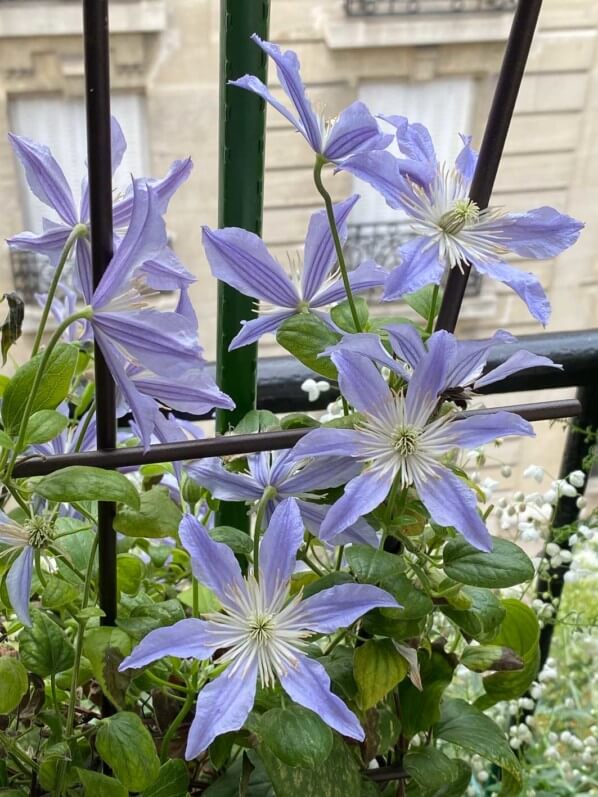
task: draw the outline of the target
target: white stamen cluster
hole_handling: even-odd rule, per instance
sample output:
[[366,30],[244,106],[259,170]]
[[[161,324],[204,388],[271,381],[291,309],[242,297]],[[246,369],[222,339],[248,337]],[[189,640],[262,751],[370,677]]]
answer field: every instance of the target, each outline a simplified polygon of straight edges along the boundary
[[32,547],[38,549],[42,548],[53,538],[53,525],[49,518],[37,516],[30,519],[25,522],[24,527],[25,531],[28,535],[28,544]]
[[430,245],[438,243],[441,260],[449,265],[463,270],[463,263],[469,260],[492,261],[507,251],[501,242],[501,238],[494,223],[505,214],[501,208],[480,209],[468,196],[468,183],[459,171],[442,165],[438,169],[435,181],[426,189],[410,181],[410,192],[402,196],[403,203],[412,220],[412,228],[415,233],[430,239]]
[[279,677],[298,665],[296,652],[301,650],[304,640],[309,634],[302,624],[301,593],[297,594],[289,602],[289,583],[281,583],[268,599],[265,590],[252,574],[245,579],[243,590],[238,588],[231,591],[231,601],[221,612],[203,615],[214,625],[219,626],[218,633],[222,634],[217,647],[227,649],[218,659],[219,663],[232,662],[226,671],[231,676],[240,669],[245,673],[253,663],[257,661],[259,678],[264,687],[272,686]]

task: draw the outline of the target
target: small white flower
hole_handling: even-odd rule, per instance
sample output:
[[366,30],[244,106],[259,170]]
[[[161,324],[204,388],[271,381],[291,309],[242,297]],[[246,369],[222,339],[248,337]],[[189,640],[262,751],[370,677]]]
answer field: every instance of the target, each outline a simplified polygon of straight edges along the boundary
[[540,466],[534,465],[530,465],[524,470],[523,475],[526,478],[533,478],[539,483],[543,480],[545,473],[544,469]]
[[327,381],[321,380],[317,381],[311,378],[308,378],[302,383],[301,388],[303,391],[308,393],[308,399],[311,403],[317,401],[322,392],[326,392],[330,389],[330,385]]
[[585,476],[584,472],[580,470],[576,470],[569,474],[568,479],[571,485],[577,488],[583,487],[585,480]]
[[512,475],[512,471],[511,467],[507,465],[503,465],[501,469],[501,473],[504,478],[508,478]]

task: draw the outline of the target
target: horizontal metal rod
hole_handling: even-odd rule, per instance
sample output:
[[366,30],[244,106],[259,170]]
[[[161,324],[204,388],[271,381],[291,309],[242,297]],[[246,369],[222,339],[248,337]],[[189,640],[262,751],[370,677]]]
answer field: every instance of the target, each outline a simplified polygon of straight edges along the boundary
[[[109,450],[81,452],[72,454],[31,457],[18,462],[14,470],[15,477],[28,477],[45,475],[70,465],[92,466],[110,469],[221,456],[230,456],[265,451],[292,448],[311,428],[303,428],[254,434],[221,436],[205,439],[153,445],[146,451],[141,447],[128,447]],[[574,417],[580,413],[580,404],[576,399],[568,400],[507,406],[500,409],[517,414],[529,421],[551,420]],[[481,409],[461,412],[461,418],[475,415],[488,411]]]

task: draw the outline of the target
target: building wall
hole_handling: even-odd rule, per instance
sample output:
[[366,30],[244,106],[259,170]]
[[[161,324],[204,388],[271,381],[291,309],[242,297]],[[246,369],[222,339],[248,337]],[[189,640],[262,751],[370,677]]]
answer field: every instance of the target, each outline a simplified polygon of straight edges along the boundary
[[[552,262],[520,263],[540,276],[553,302],[553,331],[595,326],[598,294],[598,222],[598,167],[594,149],[598,131],[598,60],[596,52],[597,0],[546,0],[492,201],[516,210],[548,204],[587,221],[587,229],[575,248]],[[199,278],[191,293],[198,309],[207,357],[215,356],[216,284],[210,275],[200,245],[200,225],[217,223],[218,0],[114,0],[111,5],[113,89],[142,91],[146,98],[151,175],[161,176],[173,159],[191,154],[196,166],[192,177],[173,199],[167,225],[177,254]],[[454,76],[474,76],[475,82],[472,134],[480,141],[510,23],[511,13],[370,18],[347,18],[341,0],[272,0],[271,38],[297,51],[313,102],[331,116],[358,97],[360,85],[371,80],[421,82]],[[0,1],[0,194],[3,199],[0,234],[4,238],[23,228],[15,161],[7,142],[9,101],[14,95],[56,93],[66,96],[83,95],[83,70],[79,3],[71,2]],[[275,112],[268,112],[264,237],[282,263],[301,246],[309,215],[320,206],[311,178],[312,156],[306,145]],[[480,337],[500,326],[522,335],[541,331],[518,298],[502,285],[485,281],[480,296],[467,300],[459,327],[460,334]],[[526,445],[524,460],[543,459],[556,471],[562,443],[562,432],[543,423],[540,442]],[[0,247],[0,290],[11,290],[12,278],[7,247]],[[354,190],[350,176],[342,174],[328,178],[335,199]],[[521,443],[513,443],[504,448],[513,463],[523,458]],[[273,69],[270,76],[275,96],[282,95]],[[276,351],[275,344],[262,345],[263,355]],[[36,311],[30,308],[28,326],[34,326]]]

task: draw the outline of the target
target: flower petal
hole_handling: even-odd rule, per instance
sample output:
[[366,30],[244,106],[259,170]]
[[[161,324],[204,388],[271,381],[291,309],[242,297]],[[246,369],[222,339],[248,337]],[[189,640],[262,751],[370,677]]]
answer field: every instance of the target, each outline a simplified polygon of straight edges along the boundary
[[[343,545],[355,543],[369,545],[373,547],[378,547],[379,541],[376,532],[362,517],[332,539],[325,541],[335,545]],[[330,509],[330,505],[316,503],[299,499],[297,503],[305,526],[314,536],[320,537],[321,525]]]
[[475,493],[459,478],[446,468],[439,466],[435,471],[434,475],[422,480],[418,480],[415,485],[418,495],[424,504],[434,522],[442,526],[452,526],[460,532],[470,544],[481,550],[492,551],[492,541],[489,533],[477,509],[477,503]]
[[188,618],[178,621],[173,625],[159,628],[147,634],[133,650],[131,654],[124,659],[118,668],[120,672],[129,669],[140,669],[151,663],[167,656],[171,656],[182,659],[190,658],[201,660],[210,658],[218,646],[218,639],[209,633],[210,623],[194,618]]
[[395,354],[413,369],[417,367],[420,361],[426,355],[426,348],[422,340],[421,336],[413,326],[409,324],[401,324],[399,325],[389,325],[384,327],[388,334],[391,345]]
[[543,367],[549,367],[563,370],[563,365],[553,362],[550,358],[534,354],[525,350],[519,350],[499,366],[483,376],[474,383],[474,387],[476,390],[482,387],[502,380],[515,373],[532,368]]
[[302,601],[301,606],[302,614],[301,619],[306,628],[316,633],[331,634],[339,629],[348,627],[365,614],[375,608],[400,608],[400,604],[388,592],[375,586],[364,584],[346,583],[321,591]]
[[472,136],[460,135],[464,145],[456,160],[456,166],[466,181],[471,182],[475,173],[478,159],[478,152],[471,147]]
[[189,731],[185,756],[186,760],[192,760],[209,747],[213,740],[219,735],[241,729],[254,705],[257,680],[257,659],[245,663],[240,660],[235,664],[231,665],[219,676],[204,687],[198,696],[194,718]]
[[359,152],[385,149],[392,142],[392,136],[381,133],[377,122],[363,102],[356,101],[343,110],[331,128],[325,142],[324,155],[329,161],[337,161]]
[[114,174],[121,164],[127,148],[127,143],[122,129],[117,119],[113,115],[111,118],[111,160],[112,174]]
[[352,156],[339,165],[338,170],[346,171],[370,185],[382,195],[388,205],[393,209],[400,209],[402,205],[402,196],[407,190],[406,182],[399,168],[399,159],[387,151],[380,150],[372,152],[362,152]]
[[390,388],[378,369],[369,359],[349,351],[331,353],[331,358],[338,371],[338,380],[340,389],[343,396],[357,411],[376,415],[387,403],[391,397]]
[[531,424],[516,414],[504,411],[489,412],[459,419],[458,415],[450,426],[450,433],[454,438],[457,445],[464,448],[473,448],[493,441],[498,437],[517,435],[524,436],[536,436]]
[[[349,272],[349,282],[353,293],[357,294],[385,284],[388,277],[387,270],[373,261],[366,261],[353,270]],[[346,299],[346,291],[343,283],[340,279],[329,287],[316,295],[311,303],[312,307],[319,307],[323,306]]]
[[273,512],[268,527],[262,538],[259,553],[259,571],[260,583],[266,605],[270,604],[278,591],[290,580],[296,566],[296,554],[303,541],[304,535],[304,524],[296,501],[292,497],[280,502]]
[[406,393],[406,412],[409,423],[417,427],[423,428],[436,407],[440,395],[447,386],[446,376],[449,364],[454,356],[457,339],[451,334],[443,330],[436,333],[429,339],[427,352],[413,371]]
[[330,347],[323,352],[324,355],[329,356],[335,352],[354,354],[363,356],[371,360],[398,372],[404,374],[404,370],[400,364],[392,358],[383,344],[379,335],[375,333],[356,333],[354,334],[346,334],[340,342]]
[[210,412],[213,408],[234,409],[234,403],[231,398],[220,390],[210,375],[206,372],[198,369],[186,371],[183,377],[179,380],[174,380],[156,375],[134,376],[133,381],[137,389],[142,393],[150,396],[172,409],[195,415],[204,415]]
[[342,457],[331,457],[329,458],[319,458],[306,462],[300,470],[295,470],[292,475],[279,482],[277,486],[281,494],[296,495],[316,490],[324,490],[342,485],[359,473],[361,466],[354,459]]
[[91,252],[91,246],[89,240],[85,239],[78,239],[75,246],[76,268],[76,279],[87,305],[91,303],[93,295],[93,278]]
[[214,276],[246,295],[265,300],[277,306],[295,309],[299,303],[300,297],[290,278],[275,259],[270,254],[262,240],[255,234],[243,229],[233,227],[217,230],[212,230],[204,225],[202,239],[207,258]]
[[296,314],[296,310],[290,310],[264,314],[256,318],[243,323],[241,329],[233,339],[229,346],[229,352],[247,345],[254,343],[261,338],[264,334],[275,333],[280,325],[286,320]]
[[430,284],[440,284],[444,272],[444,268],[439,258],[438,244],[431,244],[427,238],[418,237],[406,243],[399,250],[401,263],[391,271],[387,279],[383,296],[383,301],[392,301],[402,297],[406,294],[414,292]]
[[322,150],[322,136],[319,121],[305,93],[305,87],[300,76],[300,65],[298,57],[294,51],[288,50],[283,52],[278,45],[261,39],[257,34],[253,34],[251,38],[265,52],[273,59],[277,67],[277,74],[283,89],[295,107],[300,121],[300,130],[306,138],[313,150],[319,154]]
[[280,102],[273,96],[264,83],[255,76],[247,74],[236,80],[229,81],[229,85],[235,86],[249,91],[256,94],[277,110],[280,114],[284,116],[298,132],[305,136],[304,128],[297,118]]
[[[337,259],[332,235],[325,210],[320,210],[312,214],[309,221],[305,242],[304,255],[304,265],[302,279],[303,300],[310,301],[320,288]],[[355,194],[345,200],[333,206],[334,216],[341,243],[345,242],[347,235],[346,219],[360,197]]]
[[155,290],[166,291],[172,291],[187,287],[197,281],[196,277],[185,268],[170,248],[166,247],[157,258],[144,262],[140,269],[148,285]]
[[403,116],[393,115],[387,116],[382,114],[381,118],[396,128],[396,137],[400,151],[411,159],[425,163],[430,163],[435,169],[437,162],[437,158],[432,138],[428,130],[423,124],[417,123],[409,123],[408,118]]
[[216,499],[227,501],[250,501],[259,500],[262,496],[263,490],[249,474],[227,471],[219,458],[207,458],[196,462],[190,463],[187,467],[187,471],[190,477],[202,486],[207,488]]
[[45,231],[39,234],[26,231],[7,239],[7,243],[13,250],[34,252],[43,256],[47,256],[52,264],[57,265],[71,230],[71,228],[64,225],[47,225]]
[[292,455],[294,460],[323,456],[354,456],[359,454],[361,449],[359,432],[353,430],[320,427],[312,430],[295,445]]
[[9,599],[13,609],[19,620],[26,626],[31,626],[31,620],[29,610],[29,605],[34,554],[34,549],[30,546],[26,546],[14,561],[5,579]]
[[562,214],[550,207],[541,207],[524,213],[508,214],[497,222],[501,235],[501,242],[507,248],[523,257],[543,259],[557,256],[576,242],[582,229],[585,225],[572,217]]
[[[193,166],[191,159],[173,161],[165,177],[160,179],[152,178],[145,181],[152,193],[154,202],[157,212],[161,215],[165,213],[171,198],[181,184],[187,180],[192,170]],[[115,228],[120,228],[128,225],[134,209],[134,199],[132,191],[128,191],[124,197],[113,205],[113,223]]]
[[23,166],[28,184],[34,195],[45,204],[54,209],[62,220],[71,227],[77,223],[77,215],[72,192],[62,169],[57,162],[48,147],[37,143],[27,138],[9,133],[9,138],[15,153]]
[[317,661],[300,654],[294,667],[290,667],[286,673],[280,676],[281,685],[287,694],[297,703],[313,711],[327,724],[343,735],[361,741],[366,737],[356,717],[346,706],[342,700],[330,691],[330,679],[323,666]]
[[447,387],[469,386],[481,375],[490,350],[498,344],[515,342],[516,338],[505,330],[499,330],[490,338],[479,340],[461,340],[455,339],[456,344],[446,378]]
[[238,563],[231,549],[224,544],[213,541],[206,529],[191,514],[185,514],[179,526],[179,535],[182,545],[190,555],[193,574],[201,583],[213,591],[224,606],[235,607],[234,592],[245,594],[245,586]]
[[514,290],[526,304],[532,316],[545,326],[548,322],[551,312],[550,302],[541,283],[533,273],[526,272],[499,261],[494,263],[476,262],[475,266],[478,271],[506,284]]
[[382,470],[370,468],[346,484],[343,495],[333,504],[321,526],[320,533],[320,538],[325,541],[334,541],[336,536],[381,504],[387,496],[391,488],[394,476],[392,469]]

